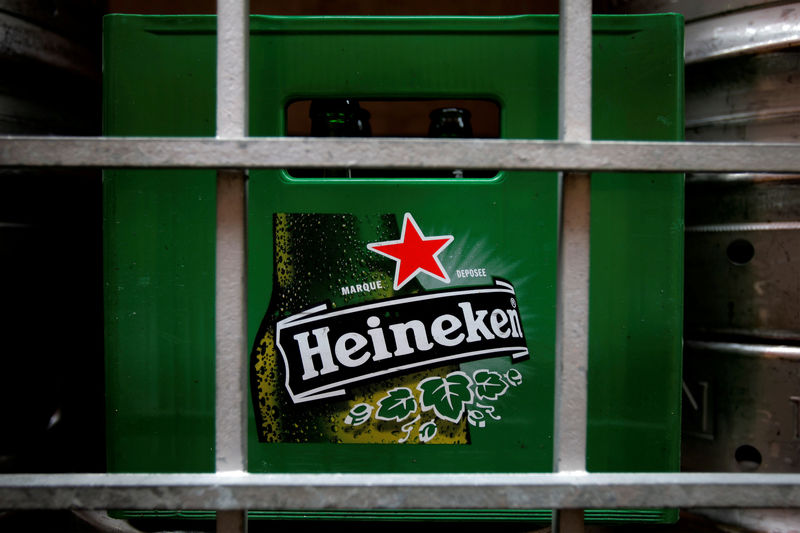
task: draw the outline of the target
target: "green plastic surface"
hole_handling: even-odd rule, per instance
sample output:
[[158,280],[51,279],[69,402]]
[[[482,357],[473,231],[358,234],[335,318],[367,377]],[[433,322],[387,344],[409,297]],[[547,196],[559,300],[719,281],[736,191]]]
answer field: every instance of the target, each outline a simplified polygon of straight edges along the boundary
[[[294,179],[281,170],[250,171],[248,219],[248,328],[251,347],[273,292],[273,213],[348,213],[365,216],[411,212],[427,235],[452,234],[458,243],[441,255],[446,269],[485,267],[515,284],[531,360],[516,364],[525,381],[502,399],[502,420],[470,433],[470,445],[402,444],[258,443],[251,410],[249,469],[254,472],[543,472],[552,471],[557,197],[556,173],[513,171],[488,179],[398,178]],[[105,280],[109,471],[119,472],[208,472],[214,469],[214,268],[215,172],[187,170],[105,171]],[[526,16],[481,18],[251,17],[250,132],[253,136],[284,136],[286,106],[291,100],[321,97],[354,97],[362,99],[481,98],[499,102],[501,138],[554,139],[557,134],[557,16]],[[675,471],[679,468],[683,241],[683,175],[594,173],[592,184],[592,221],[588,468],[591,472]],[[214,17],[106,16],[104,41],[105,135],[213,136],[214,132]],[[593,139],[681,141],[683,133],[683,20],[677,15],[595,16],[593,28]],[[670,521],[677,516],[672,510],[590,512],[598,520]],[[547,519],[549,512],[440,512],[422,512],[428,517]],[[508,367],[500,358],[462,364],[462,370]],[[324,517],[355,517],[367,515],[327,512]],[[265,513],[259,516],[290,518],[298,513]],[[437,281],[425,289],[446,287]]]

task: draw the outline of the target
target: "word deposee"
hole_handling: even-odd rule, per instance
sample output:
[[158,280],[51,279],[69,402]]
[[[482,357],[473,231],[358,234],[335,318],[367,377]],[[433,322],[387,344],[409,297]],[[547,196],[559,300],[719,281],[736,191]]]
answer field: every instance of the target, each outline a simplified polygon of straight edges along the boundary
[[453,362],[509,355],[516,361],[527,357],[528,353],[515,297],[513,285],[497,279],[495,285],[434,292],[416,296],[394,298],[331,310],[324,304],[277,322],[276,343],[283,357],[286,373],[286,388],[295,403],[345,394],[344,386],[398,373],[406,373]]
[[472,268],[470,269],[460,269],[456,270],[456,278],[487,278],[487,273],[485,268]]

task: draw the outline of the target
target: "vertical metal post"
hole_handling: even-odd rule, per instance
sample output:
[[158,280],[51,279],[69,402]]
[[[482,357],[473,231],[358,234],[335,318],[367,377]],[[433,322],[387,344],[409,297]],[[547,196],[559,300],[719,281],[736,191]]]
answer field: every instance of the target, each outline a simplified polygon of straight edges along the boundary
[[217,0],[217,76],[216,125],[217,137],[223,139],[241,138],[248,136],[249,42],[249,0]]
[[[555,417],[554,430],[554,472],[586,471],[587,389],[589,308],[590,195],[591,185],[589,173],[561,173],[560,180],[561,209],[559,219],[559,241],[556,341]],[[560,0],[559,62],[559,137],[561,141],[578,142],[591,140],[591,61],[592,43],[591,0]],[[553,518],[553,531],[573,533],[583,531],[583,510],[555,510]]]
[[[218,170],[217,185],[215,327],[216,347],[215,468],[218,473],[244,473],[247,469],[247,415],[246,274],[246,170]],[[217,138],[225,139],[245,138],[248,134],[249,0],[217,0],[217,90],[216,123]],[[247,510],[217,512],[217,532],[242,533],[247,531]]]

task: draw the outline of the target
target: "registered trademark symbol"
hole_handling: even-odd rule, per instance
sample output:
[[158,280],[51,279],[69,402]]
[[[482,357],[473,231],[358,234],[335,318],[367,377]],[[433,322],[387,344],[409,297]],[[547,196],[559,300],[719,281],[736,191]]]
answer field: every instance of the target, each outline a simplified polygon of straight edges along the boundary
[[510,301],[512,308],[514,308],[514,310],[517,306],[516,300],[513,298],[511,298]]

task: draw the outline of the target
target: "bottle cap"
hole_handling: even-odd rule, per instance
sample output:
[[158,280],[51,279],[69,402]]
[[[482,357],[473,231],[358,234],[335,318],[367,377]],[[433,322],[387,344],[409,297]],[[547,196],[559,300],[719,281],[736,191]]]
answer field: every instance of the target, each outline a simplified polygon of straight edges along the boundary
[[472,129],[470,121],[471,114],[467,109],[454,107],[438,108],[431,112],[429,116],[431,120],[428,135],[431,137],[440,137],[465,138],[472,137]]

